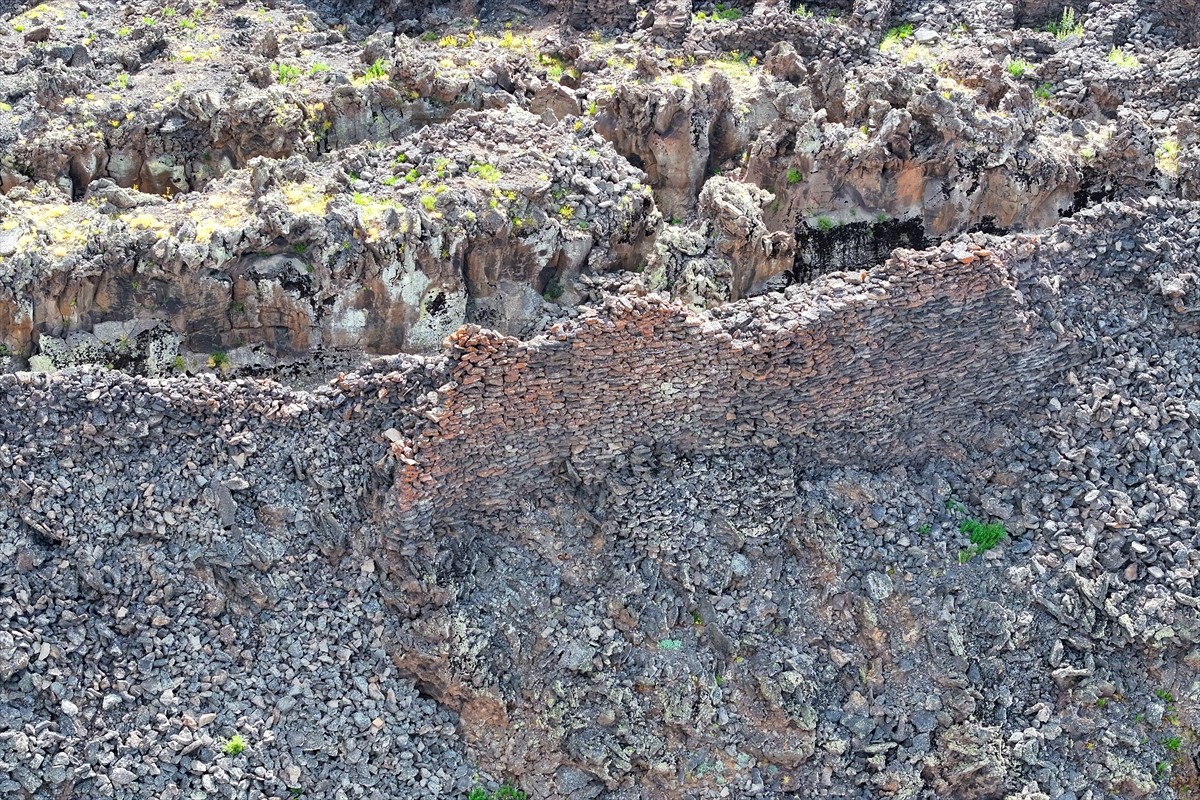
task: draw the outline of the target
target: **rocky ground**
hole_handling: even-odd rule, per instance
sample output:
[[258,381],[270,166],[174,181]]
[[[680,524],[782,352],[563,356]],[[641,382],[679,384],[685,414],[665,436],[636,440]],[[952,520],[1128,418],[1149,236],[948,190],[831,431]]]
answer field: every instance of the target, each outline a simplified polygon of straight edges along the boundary
[[[537,798],[783,797],[1170,798],[1200,795],[1200,605],[1197,293],[1200,288],[1200,9],[1193,0],[1063,4],[1040,2],[659,2],[149,3],[0,1],[0,524],[0,795],[13,798],[453,797],[508,781]],[[870,285],[895,247],[938,248],[942,256],[987,249],[1003,255],[1037,328],[1070,343],[1069,366],[1032,405],[1006,409],[988,443],[947,440],[937,452],[819,462],[801,440],[752,449],[668,449],[650,441],[601,470],[515,490],[507,507],[450,513],[402,544],[402,570],[374,548],[398,530],[388,515],[400,440],[433,419],[454,362],[442,339],[469,323],[522,339],[587,320],[585,308],[660,291],[733,331],[751,329],[800,289],[821,295],[825,273],[849,271]],[[976,553],[970,523],[1003,525],[999,546]],[[886,269],[921,269],[924,255],[901,251]]]

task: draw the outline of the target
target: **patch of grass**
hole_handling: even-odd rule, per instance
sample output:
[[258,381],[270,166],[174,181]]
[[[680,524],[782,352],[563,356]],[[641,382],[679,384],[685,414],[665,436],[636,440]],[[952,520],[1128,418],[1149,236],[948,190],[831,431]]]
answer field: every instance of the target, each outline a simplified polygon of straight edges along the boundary
[[817,225],[818,229],[826,233],[836,227],[836,224],[830,217],[822,215],[817,218]]
[[787,185],[793,185],[798,184],[804,180],[803,172],[796,168],[788,168],[786,175]]
[[960,563],[966,563],[976,556],[993,548],[1008,535],[1002,523],[984,523],[971,517],[962,521],[959,526],[960,531],[966,533],[973,546],[960,552],[959,557]]
[[1077,19],[1075,8],[1069,7],[1063,9],[1059,19],[1047,24],[1042,30],[1054,34],[1057,39],[1061,40],[1073,36],[1083,36],[1083,26],[1081,20]]
[[1163,747],[1170,752],[1176,752],[1181,748],[1183,740],[1181,736],[1177,735],[1171,735],[1162,740]]
[[127,27],[123,27],[118,29],[116,33],[117,36],[123,38],[130,36],[132,32],[131,28]]
[[880,50],[886,52],[900,45],[901,42],[912,37],[914,31],[914,27],[912,23],[904,23],[888,30],[885,34],[880,44]]
[[428,212],[433,212],[436,207],[436,196],[426,194],[421,196],[420,201],[423,208]]
[[1134,55],[1126,53],[1119,47],[1113,47],[1109,52],[1107,57],[1109,62],[1122,69],[1137,69],[1141,66],[1139,61]]
[[1052,84],[1048,83],[1043,83],[1036,88],[1034,92],[1036,98],[1043,101],[1048,101],[1054,96],[1054,90]]
[[[247,743],[243,737],[239,734],[235,734],[222,746],[222,753],[228,756],[236,756],[244,752],[247,747]],[[225,354],[218,351],[213,353],[209,360],[216,361],[218,354],[222,359],[222,364],[226,362]]]
[[1175,701],[1173,694],[1167,690],[1163,689],[1155,690],[1155,696],[1160,700],[1166,704],[1173,704]]
[[811,18],[814,14],[803,5],[796,7],[793,11],[794,16],[801,18]]
[[309,67],[309,75],[315,75],[329,71],[330,68],[328,64],[323,62],[315,62]]
[[1013,59],[1006,66],[1007,72],[1014,78],[1020,79],[1030,67],[1029,63],[1023,59]]

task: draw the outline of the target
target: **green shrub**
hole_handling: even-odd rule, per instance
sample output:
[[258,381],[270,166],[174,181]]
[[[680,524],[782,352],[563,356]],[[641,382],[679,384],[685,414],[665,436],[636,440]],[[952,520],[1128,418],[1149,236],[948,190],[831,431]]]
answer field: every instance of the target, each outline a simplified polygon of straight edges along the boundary
[[824,232],[827,232],[833,229],[836,225],[830,217],[822,215],[817,218],[817,225],[818,229]]
[[1023,59],[1010,60],[1006,67],[1009,74],[1014,78],[1020,79],[1030,67],[1029,63]]
[[1034,92],[1035,96],[1040,100],[1045,100],[1047,101],[1052,98],[1054,93],[1053,86],[1049,83],[1043,83],[1037,87]]
[[786,175],[787,185],[794,185],[803,181],[804,177],[802,172],[796,168],[788,168]]
[[1073,36],[1083,36],[1082,22],[1077,19],[1075,9],[1069,6],[1064,8],[1059,19],[1046,25],[1042,30],[1054,34],[1056,38],[1060,40]]

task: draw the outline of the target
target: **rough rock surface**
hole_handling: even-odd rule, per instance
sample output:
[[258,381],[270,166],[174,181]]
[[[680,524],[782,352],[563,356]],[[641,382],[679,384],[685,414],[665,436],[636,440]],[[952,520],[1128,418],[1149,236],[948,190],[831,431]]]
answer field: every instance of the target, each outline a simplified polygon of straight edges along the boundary
[[0,2],[0,563],[0,798],[450,798],[509,782],[536,798],[814,797],[1063,800],[1190,797],[1200,791],[1200,216],[1200,31],[1195,0],[1078,4],[1074,29],[1061,3],[903,0],[585,2],[134,2]]

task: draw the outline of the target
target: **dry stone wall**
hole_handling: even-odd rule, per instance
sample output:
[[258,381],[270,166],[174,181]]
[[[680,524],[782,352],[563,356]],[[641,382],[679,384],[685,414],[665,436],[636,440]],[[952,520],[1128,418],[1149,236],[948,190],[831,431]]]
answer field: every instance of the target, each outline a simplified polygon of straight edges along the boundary
[[832,276],[809,287],[729,306],[715,316],[695,313],[658,296],[621,297],[528,343],[469,326],[451,338],[454,354],[448,382],[430,396],[422,429],[395,440],[394,451],[403,462],[389,514],[414,531],[457,513],[505,505],[517,494],[564,472],[582,481],[599,479],[606,468],[652,448],[697,451],[801,443],[821,463],[893,464],[986,441],[994,422],[1033,395],[1065,364],[1071,349],[1060,345],[1029,308],[1008,264],[1030,248],[1021,240],[1005,255],[964,243],[922,253],[907,253],[876,270]]

